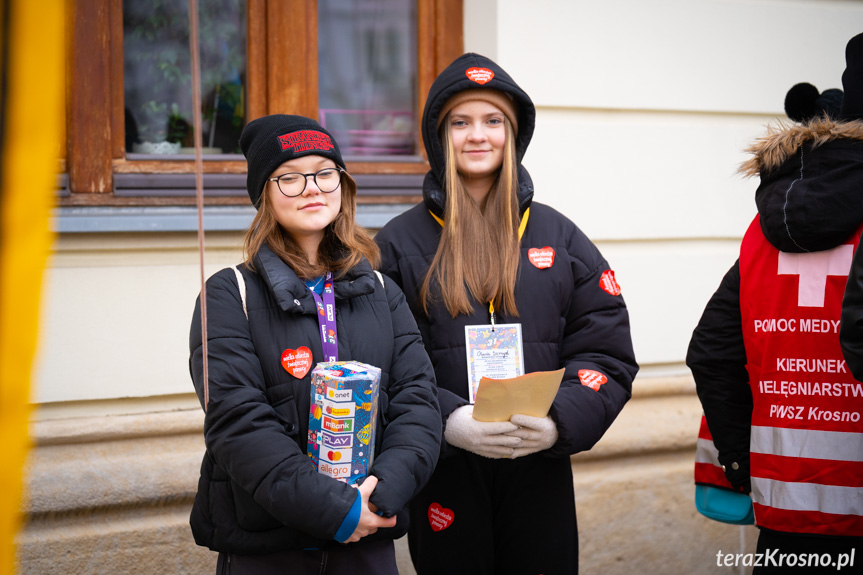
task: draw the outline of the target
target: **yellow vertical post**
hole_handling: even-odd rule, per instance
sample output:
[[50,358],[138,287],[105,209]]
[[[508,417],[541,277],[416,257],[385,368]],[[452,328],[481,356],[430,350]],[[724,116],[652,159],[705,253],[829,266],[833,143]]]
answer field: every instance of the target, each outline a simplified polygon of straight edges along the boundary
[[2,76],[4,89],[0,101],[2,120],[0,135],[0,447],[0,574],[14,573],[14,538],[21,521],[22,472],[29,445],[27,426],[29,416],[30,380],[37,343],[37,330],[42,277],[52,238],[49,228],[49,217],[57,185],[56,176],[64,131],[62,125],[65,0],[2,0]]

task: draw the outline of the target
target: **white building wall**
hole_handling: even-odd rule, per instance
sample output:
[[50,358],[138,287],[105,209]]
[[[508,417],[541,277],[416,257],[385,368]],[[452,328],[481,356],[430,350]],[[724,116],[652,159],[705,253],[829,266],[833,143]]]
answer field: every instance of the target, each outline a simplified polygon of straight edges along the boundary
[[737,167],[748,157],[742,152],[774,120],[785,117],[783,107],[786,91],[797,82],[810,82],[820,89],[841,88],[845,43],[863,29],[863,1],[748,0],[532,0],[465,0],[465,48],[493,57],[530,94],[537,108],[537,128],[524,162],[534,179],[537,201],[550,204],[572,218],[599,246],[615,270],[631,313],[636,356],[646,372],[682,372],[688,340],[707,301],[736,257],[738,242],[755,213],[754,194],[758,182],[737,175]]

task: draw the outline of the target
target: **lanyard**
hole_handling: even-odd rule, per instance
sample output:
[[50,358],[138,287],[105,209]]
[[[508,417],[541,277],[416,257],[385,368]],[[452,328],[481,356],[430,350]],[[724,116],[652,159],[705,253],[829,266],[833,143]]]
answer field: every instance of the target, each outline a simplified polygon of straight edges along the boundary
[[[527,208],[525,211],[520,223],[518,231],[518,237],[520,241],[525,231],[529,215],[530,208]],[[492,300],[489,303],[490,324],[492,327],[492,331],[494,331],[496,317]],[[429,210],[429,212],[432,216],[439,224],[442,227],[444,227],[444,220],[440,218],[435,214]]]
[[336,312],[334,292],[334,286],[331,272],[327,272],[323,285],[322,295],[318,295],[313,289],[310,289],[316,304],[318,321],[320,328],[320,334],[322,342],[322,348],[325,361],[330,362],[338,361],[337,333],[336,322]]

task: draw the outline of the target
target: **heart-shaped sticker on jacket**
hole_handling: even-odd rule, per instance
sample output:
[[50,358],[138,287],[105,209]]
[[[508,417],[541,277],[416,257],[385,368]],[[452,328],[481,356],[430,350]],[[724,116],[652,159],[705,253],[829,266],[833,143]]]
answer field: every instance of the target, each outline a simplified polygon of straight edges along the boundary
[[555,252],[553,248],[547,246],[542,248],[530,248],[528,251],[528,259],[533,265],[539,269],[551,268],[554,262]]
[[432,530],[436,532],[445,529],[451,525],[454,519],[454,512],[450,509],[444,508],[434,501],[428,508],[428,519]]
[[282,353],[281,362],[285,370],[293,376],[299,379],[303,378],[311,368],[312,362],[312,354],[310,349],[304,345],[295,350],[293,349],[287,349]]

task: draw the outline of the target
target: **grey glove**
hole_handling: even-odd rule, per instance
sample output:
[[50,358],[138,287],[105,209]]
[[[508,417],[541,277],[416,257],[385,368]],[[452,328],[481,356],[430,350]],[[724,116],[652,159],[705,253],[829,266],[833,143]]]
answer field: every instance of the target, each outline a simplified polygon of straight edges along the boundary
[[513,458],[520,457],[548,449],[558,440],[558,431],[555,423],[550,416],[542,418],[519,414],[514,414],[509,421],[519,427],[515,430],[506,434],[522,440],[521,446],[515,449],[509,457]]
[[501,458],[510,457],[522,443],[522,439],[508,434],[518,430],[518,425],[510,422],[483,422],[473,419],[473,405],[468,405],[457,408],[447,417],[444,438],[449,444],[487,458]]

